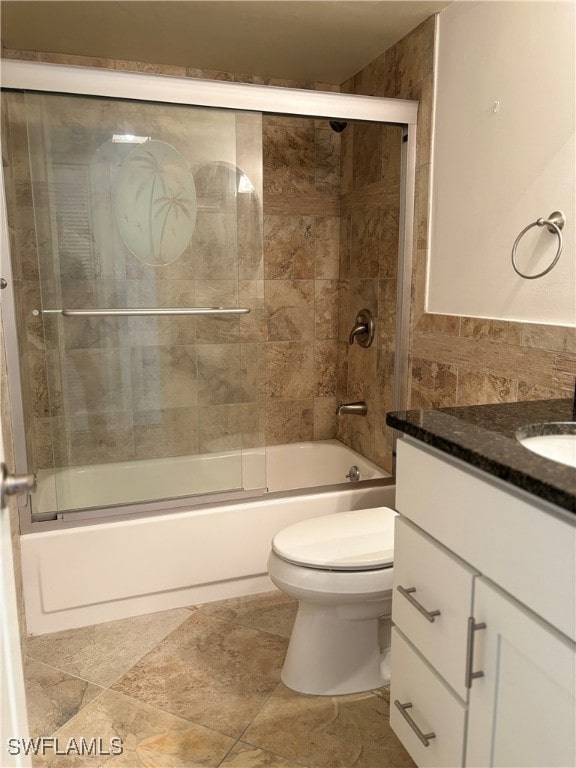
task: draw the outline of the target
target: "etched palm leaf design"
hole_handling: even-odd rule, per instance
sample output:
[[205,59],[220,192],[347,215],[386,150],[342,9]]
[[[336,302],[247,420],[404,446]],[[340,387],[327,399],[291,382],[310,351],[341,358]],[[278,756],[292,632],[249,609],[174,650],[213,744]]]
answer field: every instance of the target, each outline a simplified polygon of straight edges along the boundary
[[169,263],[182,254],[194,230],[196,214],[196,195],[194,182],[186,162],[176,150],[165,142],[150,140],[132,151],[121,168],[117,209],[117,220],[124,242],[137,257],[149,264],[160,265]]
[[157,208],[155,215],[158,218],[163,217],[159,240],[159,250],[161,253],[165,233],[170,217],[177,224],[180,214],[184,216],[192,223],[195,210],[195,203],[182,192],[175,192],[169,189],[167,194],[155,199],[154,204]]

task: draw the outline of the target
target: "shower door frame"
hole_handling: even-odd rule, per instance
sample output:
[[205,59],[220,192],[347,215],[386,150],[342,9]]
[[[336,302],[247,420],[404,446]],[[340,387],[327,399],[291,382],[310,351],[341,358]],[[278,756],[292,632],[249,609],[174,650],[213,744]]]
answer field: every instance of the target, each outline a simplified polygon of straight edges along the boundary
[[[403,130],[401,165],[397,303],[396,310],[396,347],[393,410],[405,410],[408,400],[411,277],[412,273],[418,101],[189,78],[163,75],[1,59],[0,64],[0,86],[6,89],[133,100],[332,120],[375,122],[400,126]],[[16,474],[28,473],[24,415],[21,391],[19,356],[11,263],[9,249],[7,212],[3,179],[0,168],[0,208],[1,273],[8,283],[2,294],[8,381],[12,398],[12,417]],[[121,505],[98,510],[71,512],[74,518],[34,522],[27,498],[20,503],[20,531],[24,533],[96,523],[99,517],[102,521],[119,520],[171,511],[179,508],[256,496],[254,490]]]

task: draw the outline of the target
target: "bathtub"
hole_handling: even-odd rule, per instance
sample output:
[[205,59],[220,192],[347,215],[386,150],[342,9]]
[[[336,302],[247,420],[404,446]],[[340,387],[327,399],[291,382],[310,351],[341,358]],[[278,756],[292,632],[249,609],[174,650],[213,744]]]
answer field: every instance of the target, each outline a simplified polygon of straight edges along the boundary
[[358,467],[361,481],[389,477],[388,473],[336,440],[312,441],[234,451],[155,459],[37,470],[37,487],[32,500],[33,513],[40,515],[55,512],[99,508],[145,502],[151,499],[174,499],[230,491],[249,490],[274,492],[330,485],[349,482],[346,477],[352,466]]
[[[342,511],[394,505],[394,486],[389,475],[370,462],[336,441],[269,447],[267,459],[268,492],[251,499],[183,507],[176,511],[115,520],[91,521],[87,524],[26,534],[21,537],[23,581],[28,632],[42,634],[151,612],[266,591],[273,588],[266,572],[266,564],[272,538],[278,530],[300,520]],[[370,482],[349,482],[344,476],[354,464],[359,468],[361,478]]]

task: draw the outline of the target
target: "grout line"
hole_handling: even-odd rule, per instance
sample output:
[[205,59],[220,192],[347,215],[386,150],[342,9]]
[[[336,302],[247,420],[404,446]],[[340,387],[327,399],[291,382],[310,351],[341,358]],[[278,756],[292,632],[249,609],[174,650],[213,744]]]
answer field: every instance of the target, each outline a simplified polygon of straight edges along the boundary
[[94,686],[98,687],[106,691],[107,687],[101,684],[102,683],[97,683],[80,676],[79,674],[75,674],[63,669],[36,658],[27,654],[26,657],[26,661],[32,661],[38,664],[41,664],[60,673]]

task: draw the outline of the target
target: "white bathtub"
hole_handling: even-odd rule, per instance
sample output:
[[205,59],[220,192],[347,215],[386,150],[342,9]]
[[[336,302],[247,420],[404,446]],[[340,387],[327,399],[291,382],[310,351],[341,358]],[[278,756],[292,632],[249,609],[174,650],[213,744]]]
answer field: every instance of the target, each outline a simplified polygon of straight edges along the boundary
[[[271,539],[278,530],[290,524],[310,517],[357,509],[394,504],[394,486],[345,482],[341,490],[309,491],[294,495],[270,494],[253,500],[191,507],[174,512],[27,534],[21,537],[23,577],[28,631],[35,635],[161,610],[264,591],[273,588],[265,570]],[[287,475],[293,470],[300,483],[321,481],[322,486],[339,482],[354,463],[366,477],[372,472],[386,478],[387,474],[335,441],[326,441],[317,445],[298,444],[270,449],[270,477],[276,472],[279,485],[288,487]],[[326,470],[332,464],[336,477]],[[309,473],[310,465],[316,466],[317,471]]]
[[389,477],[385,471],[336,440],[321,441],[296,443],[244,450],[146,460],[139,460],[42,470],[37,471],[37,487],[32,500],[33,512],[40,514],[58,511],[87,509],[146,502],[151,500],[172,499],[232,490],[249,490],[266,489],[273,492],[350,482],[345,477],[352,466],[358,466],[361,481]]

